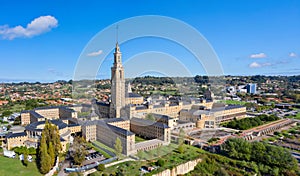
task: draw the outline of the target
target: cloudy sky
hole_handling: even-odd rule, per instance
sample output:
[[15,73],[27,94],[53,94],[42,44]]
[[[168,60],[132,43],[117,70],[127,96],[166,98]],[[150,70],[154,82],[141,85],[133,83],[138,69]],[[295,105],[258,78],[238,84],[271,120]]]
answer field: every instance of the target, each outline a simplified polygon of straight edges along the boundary
[[[98,32],[119,21],[131,17],[145,15],[161,15],[177,19],[184,22],[198,30],[207,40],[214,49],[219,58],[225,75],[294,75],[300,74],[300,1],[296,0],[242,0],[220,0],[201,0],[197,1],[165,0],[143,1],[139,0],[127,1],[118,0],[110,1],[60,1],[56,0],[46,1],[12,1],[0,1],[0,80],[49,81],[61,79],[67,80],[73,78],[75,68],[81,54],[88,43]],[[141,39],[133,40],[120,44],[123,55],[123,61],[125,62],[132,57],[146,51],[153,51],[165,53],[161,59],[167,54],[177,58],[179,62],[188,65],[193,55],[187,52],[176,43],[159,39],[146,37]],[[98,71],[98,78],[108,78],[110,74],[110,67],[112,63],[112,53],[104,53],[102,48],[96,48],[86,56],[95,59],[101,55],[106,54],[107,58]],[[205,74],[205,69],[191,66],[192,74]],[[119,26],[119,35],[123,35],[122,26]],[[110,40],[115,41],[115,37]]]

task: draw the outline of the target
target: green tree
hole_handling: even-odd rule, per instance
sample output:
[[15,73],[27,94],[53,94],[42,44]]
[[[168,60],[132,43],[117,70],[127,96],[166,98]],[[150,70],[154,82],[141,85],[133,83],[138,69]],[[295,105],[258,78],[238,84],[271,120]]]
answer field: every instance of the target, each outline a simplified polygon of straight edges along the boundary
[[55,153],[54,148],[52,142],[50,142],[48,148],[48,153],[51,159],[51,164],[54,165],[55,161]]
[[182,144],[178,146],[178,149],[179,153],[183,154],[185,150],[184,144]]
[[105,170],[105,165],[103,164],[99,164],[97,168],[98,171],[102,171],[101,172]]
[[157,165],[161,167],[163,167],[165,164],[165,160],[164,160],[160,158],[160,159],[157,160]]
[[178,145],[178,150],[181,154],[184,153],[185,149],[184,145],[185,131],[181,128],[179,132]]
[[117,137],[115,143],[114,147],[116,152],[117,156],[121,156],[123,148],[122,145],[122,143],[119,137]]
[[43,130],[41,140],[39,148],[39,158],[40,168],[39,168],[41,173],[44,174],[48,173],[50,171],[51,167],[51,159],[47,151],[47,145],[46,140],[45,133]]
[[72,152],[70,154],[73,159],[74,163],[80,165],[81,165],[84,160],[85,160],[85,156],[87,155],[86,147],[84,139],[81,137],[75,137],[72,147]]
[[44,128],[42,132],[41,140],[40,141],[40,145],[38,149],[38,154],[37,159],[39,163],[39,168],[41,173],[44,174],[48,172],[52,167],[54,165],[55,159],[58,155],[61,150],[60,137],[57,127],[49,122],[50,121],[46,120]]
[[28,150],[27,150],[23,153],[23,157],[24,157],[22,162],[24,166],[26,166],[27,168],[28,164]]
[[7,117],[11,115],[13,113],[11,111],[7,110],[2,113],[2,117]]

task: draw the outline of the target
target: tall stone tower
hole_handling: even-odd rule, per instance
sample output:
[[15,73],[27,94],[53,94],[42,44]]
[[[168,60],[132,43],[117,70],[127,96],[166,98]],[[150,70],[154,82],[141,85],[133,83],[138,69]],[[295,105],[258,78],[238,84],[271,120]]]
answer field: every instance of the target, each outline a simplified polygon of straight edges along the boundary
[[111,67],[111,94],[110,113],[110,117],[114,118],[118,118],[122,116],[121,113],[123,109],[124,111],[125,105],[125,86],[124,69],[122,65],[122,61],[121,58],[122,54],[121,54],[119,46],[117,41],[114,54],[114,60],[113,67]]

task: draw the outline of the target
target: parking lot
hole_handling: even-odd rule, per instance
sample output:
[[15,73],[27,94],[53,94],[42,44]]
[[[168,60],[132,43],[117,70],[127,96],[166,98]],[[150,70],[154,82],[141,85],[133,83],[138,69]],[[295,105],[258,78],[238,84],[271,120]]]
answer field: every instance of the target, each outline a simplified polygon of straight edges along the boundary
[[100,161],[104,160],[105,158],[101,153],[97,152],[95,152],[88,154],[85,158],[85,162],[84,160],[83,165],[86,165],[94,163]]

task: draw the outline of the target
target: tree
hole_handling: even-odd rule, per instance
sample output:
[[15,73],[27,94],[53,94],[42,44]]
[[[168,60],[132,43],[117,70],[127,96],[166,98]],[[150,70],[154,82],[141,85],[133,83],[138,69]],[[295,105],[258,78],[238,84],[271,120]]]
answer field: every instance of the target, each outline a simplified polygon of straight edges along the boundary
[[85,143],[84,139],[81,137],[75,137],[70,154],[73,159],[74,163],[79,165],[83,164],[82,163],[85,159],[85,157],[87,154]]
[[2,113],[2,117],[7,117],[11,115],[13,113],[11,111],[7,110]]
[[23,153],[23,157],[24,157],[22,162],[24,166],[26,166],[27,168],[28,164],[28,151],[27,150]]
[[39,148],[39,157],[38,161],[39,159],[40,166],[39,168],[41,173],[44,174],[48,173],[50,171],[51,167],[51,159],[47,151],[47,145],[46,140],[45,133],[43,130],[41,140]]
[[37,158],[39,165],[40,172],[43,174],[48,173],[50,169],[51,169],[55,162],[55,159],[58,155],[61,150],[60,137],[57,127],[46,120],[44,128],[42,132],[41,140],[40,141],[40,145],[38,149],[38,154]]
[[182,144],[178,146],[178,149],[179,153],[182,153],[180,154],[184,153],[185,149],[183,144]]
[[50,142],[48,148],[48,153],[51,159],[51,164],[54,165],[55,161],[55,153],[54,148],[52,142]]
[[120,156],[122,154],[123,146],[122,148],[122,143],[119,137],[117,137],[115,143],[114,147],[116,152],[117,156]]
[[157,160],[157,165],[161,167],[163,167],[165,164],[165,160],[164,160],[160,158],[160,159]]
[[102,171],[101,172],[105,170],[105,165],[103,164],[99,164],[97,168],[98,171]]
[[182,153],[180,154],[184,153],[185,149],[184,145],[184,141],[185,133],[183,129],[181,128],[179,132],[178,145],[178,149],[179,153]]
[[185,131],[181,128],[179,132],[178,145],[180,145],[184,143]]

